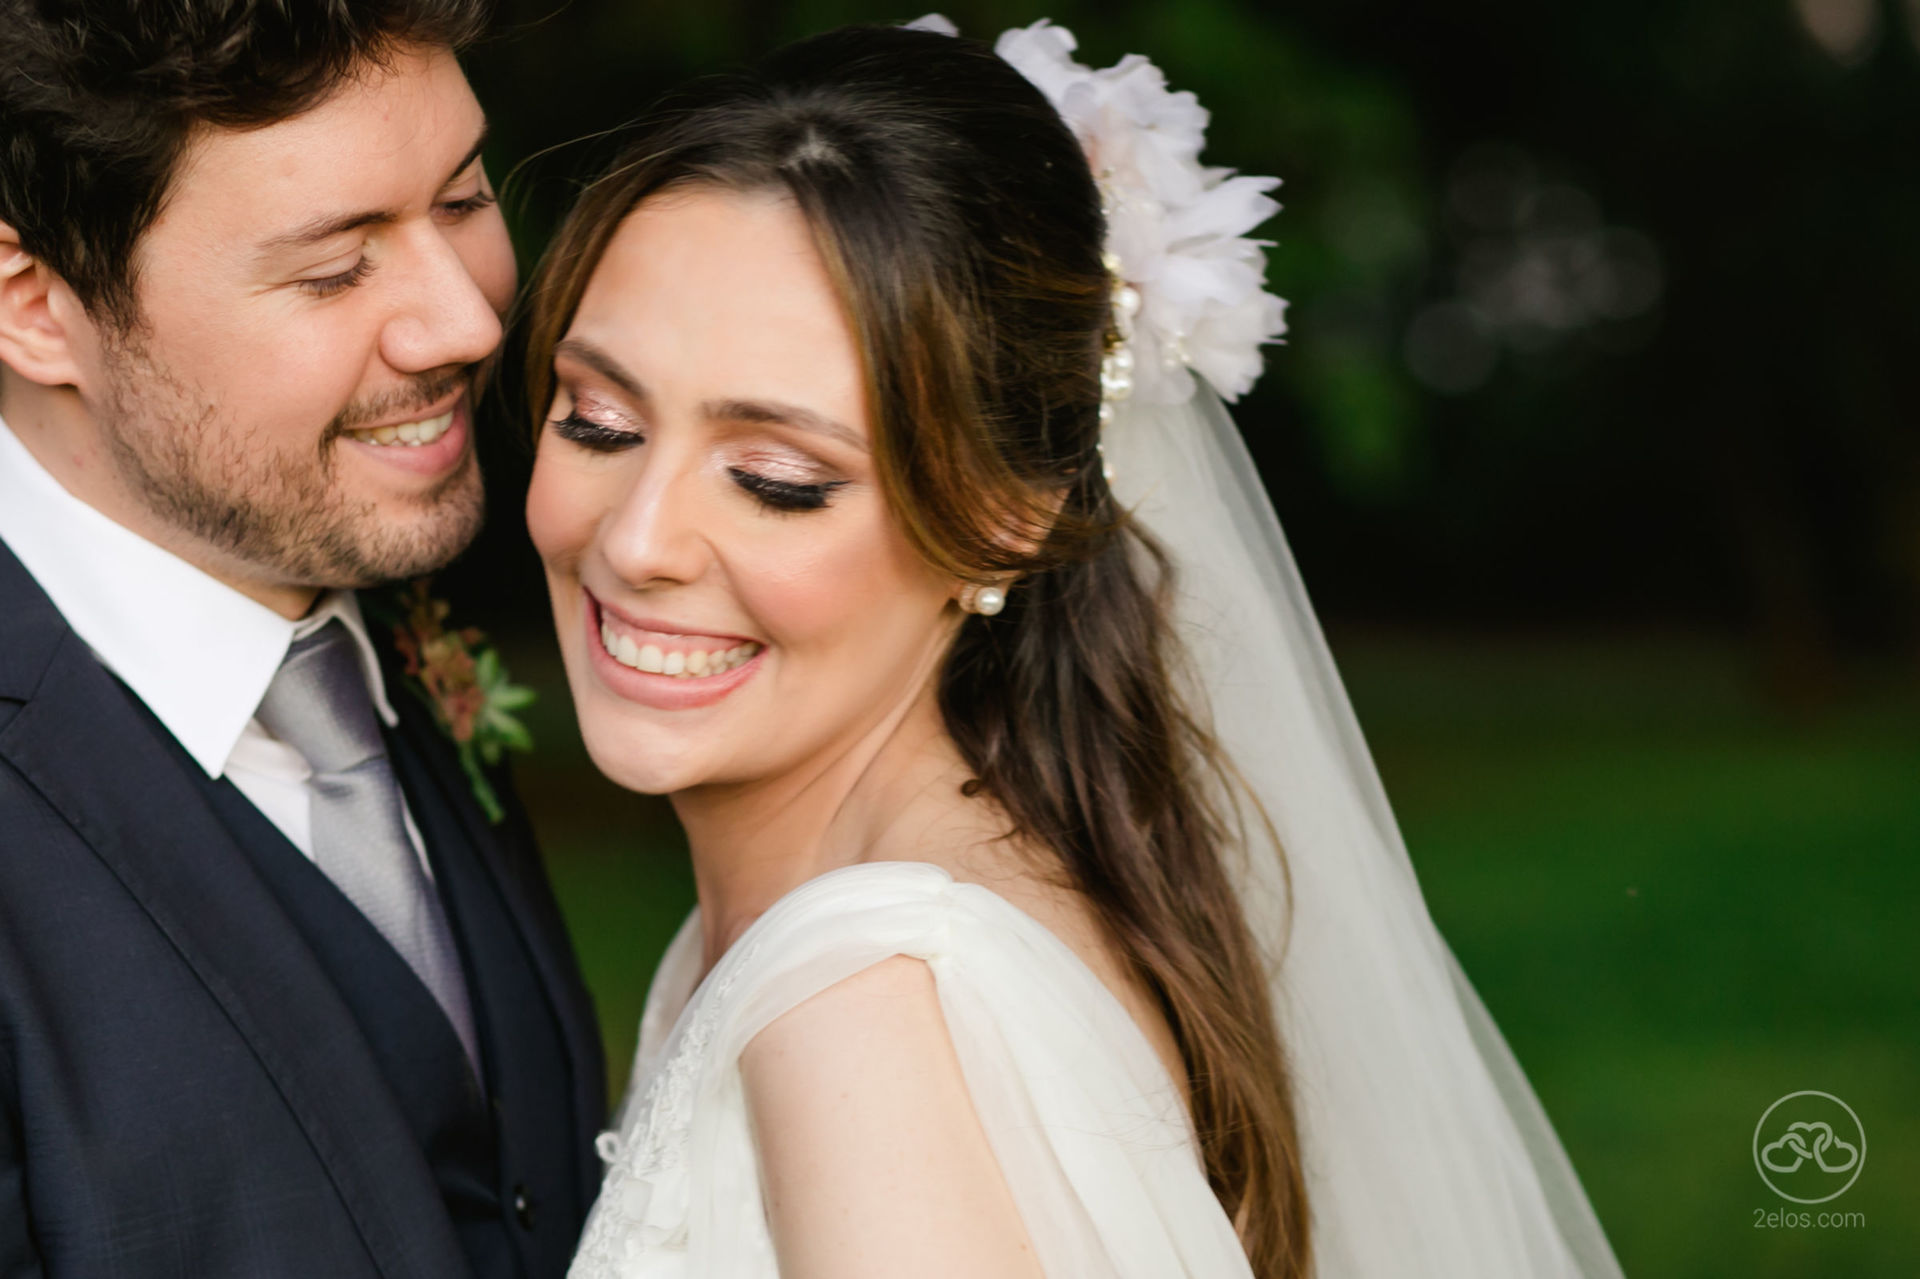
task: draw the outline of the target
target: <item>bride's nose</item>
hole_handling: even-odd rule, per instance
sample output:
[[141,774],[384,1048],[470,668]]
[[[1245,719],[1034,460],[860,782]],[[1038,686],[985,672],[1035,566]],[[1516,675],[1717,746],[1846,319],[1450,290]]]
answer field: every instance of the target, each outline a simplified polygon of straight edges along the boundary
[[700,577],[712,554],[701,523],[703,504],[697,459],[689,456],[677,457],[665,448],[652,451],[636,485],[601,526],[601,552],[610,566],[624,583],[635,589],[666,583],[687,583]]

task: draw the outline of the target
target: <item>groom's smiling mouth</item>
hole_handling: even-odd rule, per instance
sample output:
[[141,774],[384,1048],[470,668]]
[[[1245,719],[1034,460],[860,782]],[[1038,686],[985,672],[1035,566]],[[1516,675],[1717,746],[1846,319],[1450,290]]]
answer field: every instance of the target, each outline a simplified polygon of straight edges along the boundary
[[441,438],[452,426],[455,414],[452,408],[432,418],[347,432],[349,438],[382,446],[417,447],[430,444]]
[[338,438],[356,447],[353,451],[377,460],[390,467],[434,478],[454,469],[468,456],[471,431],[471,401],[464,387],[450,398],[414,411],[412,416],[344,430]]

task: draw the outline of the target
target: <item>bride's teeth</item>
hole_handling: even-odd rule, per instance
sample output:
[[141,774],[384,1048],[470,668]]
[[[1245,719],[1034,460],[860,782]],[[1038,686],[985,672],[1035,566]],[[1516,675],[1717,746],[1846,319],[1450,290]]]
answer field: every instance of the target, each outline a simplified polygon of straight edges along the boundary
[[640,645],[630,636],[617,633],[611,621],[603,619],[599,633],[604,649],[621,664],[640,671],[684,679],[692,679],[718,675],[742,665],[757,653],[759,646],[749,642],[724,650],[676,650],[668,652],[653,644]]

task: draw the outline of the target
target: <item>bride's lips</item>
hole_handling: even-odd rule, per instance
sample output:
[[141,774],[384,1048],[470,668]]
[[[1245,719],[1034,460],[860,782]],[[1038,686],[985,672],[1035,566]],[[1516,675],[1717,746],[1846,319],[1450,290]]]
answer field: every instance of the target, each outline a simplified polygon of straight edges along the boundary
[[[638,618],[608,607],[582,587],[583,641],[594,671],[601,683],[617,696],[658,710],[683,710],[714,705],[753,677],[761,667],[765,646],[743,637],[690,631],[651,619]],[[750,654],[741,654],[737,664],[716,674],[692,676],[636,669],[611,654],[603,637],[603,623],[639,647],[644,641],[659,650],[683,654],[680,666],[684,666],[686,653],[721,654],[750,647]]]

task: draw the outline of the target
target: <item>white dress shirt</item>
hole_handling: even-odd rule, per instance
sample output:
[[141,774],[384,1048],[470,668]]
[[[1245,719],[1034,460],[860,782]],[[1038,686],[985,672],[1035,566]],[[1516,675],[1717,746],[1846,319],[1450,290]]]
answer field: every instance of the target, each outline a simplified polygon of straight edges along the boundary
[[[355,640],[373,708],[389,728],[397,723],[355,594],[349,591],[326,592],[303,620],[291,621],[131,531],[67,492],[0,419],[0,541],[4,541],[99,660],[137,695],[210,778],[226,777],[302,852],[312,859],[310,767],[298,750],[270,735],[253,716],[292,643],[338,617]],[[428,874],[423,842],[408,812],[406,830]]]

